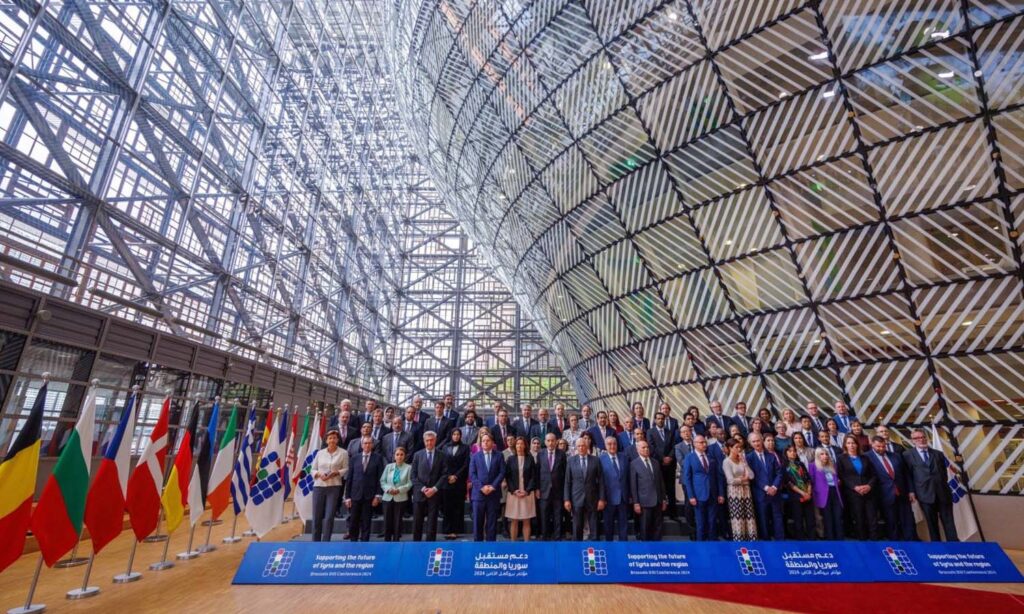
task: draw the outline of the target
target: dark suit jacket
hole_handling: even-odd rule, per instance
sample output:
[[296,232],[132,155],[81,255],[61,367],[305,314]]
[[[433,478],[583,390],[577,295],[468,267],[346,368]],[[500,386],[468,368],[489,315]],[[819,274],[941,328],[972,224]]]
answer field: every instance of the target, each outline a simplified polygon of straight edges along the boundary
[[561,431],[557,429],[557,426],[549,422],[544,424],[539,423],[532,426],[529,435],[529,439],[533,439],[535,437],[539,438],[543,444],[548,433],[553,433],[557,439],[561,439]]
[[433,431],[437,436],[436,443],[442,444],[450,439],[450,433],[455,427],[455,422],[443,417],[440,421],[433,416],[426,421],[422,435],[429,431]]
[[631,434],[625,431],[617,435],[619,443],[619,449],[623,451],[628,453],[629,450],[635,448],[635,437],[631,438]]
[[[469,479],[472,484],[471,493],[471,501],[484,501],[490,499],[501,500],[501,484],[504,479],[504,461],[503,454],[496,450],[492,450],[489,470],[486,465],[483,450],[471,455],[469,470]],[[484,495],[481,491],[482,486],[490,484],[496,490],[488,495]]]
[[574,456],[567,461],[564,490],[564,500],[571,501],[574,508],[584,508],[595,510],[599,500],[605,500],[605,491],[602,467],[599,459],[595,456],[588,456],[586,460],[586,473],[584,474],[580,456]]
[[344,498],[360,501],[371,499],[376,496],[381,496],[383,492],[380,483],[380,478],[386,466],[381,455],[374,452],[370,455],[366,471],[363,471],[362,462],[362,453],[358,452],[355,456],[350,456],[349,469],[345,482],[345,491]]
[[630,478],[631,500],[633,504],[639,504],[643,507],[656,507],[667,500],[664,488],[664,483],[658,468],[658,463],[652,457],[650,460],[653,471],[648,471],[643,458],[638,456],[630,464]]
[[652,426],[652,423],[650,419],[646,417],[640,422],[634,415],[633,419],[635,428],[636,426],[642,427],[645,432],[649,430]]
[[896,454],[884,453],[893,470],[894,477],[890,477],[882,461],[873,450],[863,455],[869,459],[874,468],[878,483],[877,491],[879,499],[883,505],[892,505],[895,501],[897,488],[904,497],[908,493],[907,478],[907,471],[902,459]]
[[527,453],[523,458],[523,472],[524,484],[521,486],[519,482],[519,457],[515,455],[510,456],[505,463],[505,479],[509,493],[518,490],[522,487],[523,490],[530,492],[537,490],[537,466],[531,454]]
[[515,430],[512,424],[508,424],[505,426],[506,430],[506,435],[503,439],[501,432],[501,427],[495,423],[490,429],[491,434],[494,439],[495,447],[499,452],[502,451],[508,447],[508,442],[507,440],[515,436]]
[[908,468],[908,489],[910,493],[914,494],[916,499],[925,504],[947,503],[952,501],[952,494],[948,484],[948,473],[945,463],[945,456],[938,450],[928,447],[929,463],[925,464],[917,449],[908,449],[903,454],[903,458]]
[[722,428],[723,432],[728,433],[728,430],[732,422],[731,418],[722,413],[719,417],[714,414],[709,415],[705,421],[706,428],[709,432],[711,424],[717,424]]
[[566,457],[565,452],[555,449],[553,467],[549,469],[548,448],[543,448],[538,454],[538,485],[541,499],[553,498],[559,501],[563,501],[566,464]]
[[731,423],[738,426],[743,437],[746,438],[749,433],[752,420],[751,416],[745,416],[735,415],[731,417]]
[[[445,460],[443,474],[443,488],[460,491],[465,495],[466,483],[468,477],[470,453],[470,446],[461,442],[456,453],[451,452],[453,448],[451,443],[444,445],[443,452]],[[450,485],[447,480],[450,475],[456,475],[456,482]]]
[[878,487],[877,478],[872,463],[864,455],[860,455],[862,468],[860,473],[857,472],[850,457],[846,454],[842,454],[840,457],[836,467],[836,471],[845,490],[852,490],[855,486],[868,485],[873,489],[869,496],[873,496]]
[[444,471],[445,459],[439,448],[434,447],[432,464],[428,464],[426,448],[419,451],[413,456],[411,476],[413,485],[412,494],[414,502],[426,500],[426,498],[420,489],[431,487],[439,490],[446,481],[447,476]]
[[651,457],[656,460],[658,465],[662,467],[662,459],[665,457],[674,457],[674,442],[672,432],[665,428],[662,429],[662,434],[659,434],[658,429],[655,427],[647,432],[647,439],[651,449]]
[[397,447],[403,447],[406,451],[406,459],[410,458],[415,451],[412,447],[413,442],[413,438],[411,434],[404,431],[397,436],[397,442],[393,431],[387,433],[382,439],[380,447],[386,463],[394,462],[394,452]]
[[609,436],[613,436],[617,437],[617,434],[614,428],[609,427],[605,427],[605,433],[602,437],[599,426],[595,425],[586,431],[590,433],[596,448],[602,450],[606,449],[605,437]]
[[532,418],[530,419],[529,423],[524,422],[523,417],[517,417],[513,423],[513,429],[517,437],[523,437],[529,439],[532,428],[539,424],[537,420]]
[[358,437],[359,431],[351,425],[351,420],[347,428],[341,428],[340,424],[334,427],[339,431],[340,442],[339,440],[339,447],[347,449],[350,442]]
[[777,496],[782,494],[782,471],[777,457],[766,450],[763,454],[764,458],[764,465],[760,461],[756,452],[749,452],[746,456],[747,463],[754,472],[754,479],[750,485],[754,501],[760,501],[769,496],[763,489],[768,485],[778,488]]
[[605,480],[606,502],[610,505],[628,504],[631,496],[629,482],[630,464],[624,453],[620,452],[616,454],[618,465],[618,473],[616,474],[615,465],[610,454],[606,452],[599,457],[602,465],[602,470]]

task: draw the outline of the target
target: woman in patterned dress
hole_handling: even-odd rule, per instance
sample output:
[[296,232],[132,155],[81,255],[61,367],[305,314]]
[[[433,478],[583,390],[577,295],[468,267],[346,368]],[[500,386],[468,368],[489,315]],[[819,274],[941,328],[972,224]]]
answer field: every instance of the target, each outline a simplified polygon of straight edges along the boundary
[[723,462],[723,466],[727,487],[728,512],[734,541],[751,541],[757,539],[757,530],[754,512],[754,508],[749,484],[754,476],[743,455],[744,446],[741,441],[734,440],[727,443],[728,455]]

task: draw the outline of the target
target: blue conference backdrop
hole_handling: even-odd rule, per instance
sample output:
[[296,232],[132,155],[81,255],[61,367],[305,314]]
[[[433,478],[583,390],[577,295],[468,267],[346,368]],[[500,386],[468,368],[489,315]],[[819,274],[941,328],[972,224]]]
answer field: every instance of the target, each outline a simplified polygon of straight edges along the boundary
[[265,542],[251,543],[233,580],[237,584],[560,584],[584,583],[721,582],[1021,582],[1024,578],[998,544],[979,542],[955,543],[905,542],[589,542],[489,543],[457,542],[355,543]]

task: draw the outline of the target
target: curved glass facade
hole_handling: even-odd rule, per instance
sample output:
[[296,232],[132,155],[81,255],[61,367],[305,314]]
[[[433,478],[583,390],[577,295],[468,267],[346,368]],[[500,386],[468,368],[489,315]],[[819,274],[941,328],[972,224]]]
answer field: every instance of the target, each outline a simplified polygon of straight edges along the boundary
[[973,477],[972,488],[984,492],[1021,492],[1024,448],[1019,432],[1024,414],[1024,314],[1020,233],[1024,204],[1024,4],[1007,0],[831,1],[504,0],[426,2],[396,1],[389,39],[401,110],[445,200],[556,352],[579,397],[600,409],[626,410],[632,401],[706,405],[712,398],[778,409],[843,400],[867,423],[920,424],[941,417]]

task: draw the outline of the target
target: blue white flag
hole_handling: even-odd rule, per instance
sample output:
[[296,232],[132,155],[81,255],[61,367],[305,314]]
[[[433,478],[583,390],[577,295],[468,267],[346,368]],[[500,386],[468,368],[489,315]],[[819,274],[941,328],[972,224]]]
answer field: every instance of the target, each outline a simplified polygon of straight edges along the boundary
[[286,410],[279,420],[274,420],[267,442],[256,471],[255,482],[250,489],[249,496],[245,511],[248,522],[258,537],[262,537],[281,522],[284,506],[284,486],[285,478],[284,471],[286,447],[288,436],[287,421],[288,415]]

